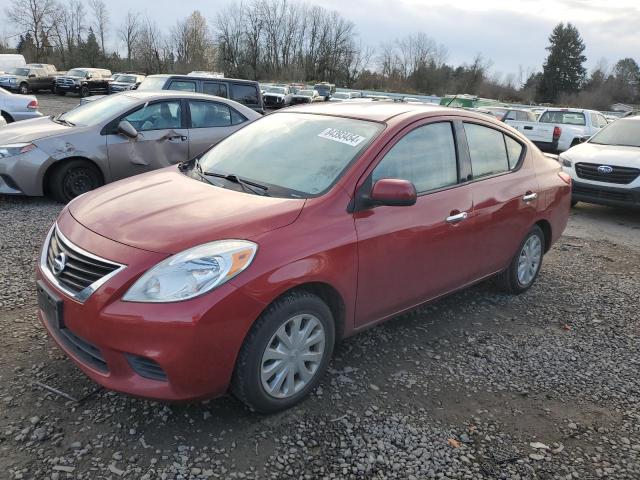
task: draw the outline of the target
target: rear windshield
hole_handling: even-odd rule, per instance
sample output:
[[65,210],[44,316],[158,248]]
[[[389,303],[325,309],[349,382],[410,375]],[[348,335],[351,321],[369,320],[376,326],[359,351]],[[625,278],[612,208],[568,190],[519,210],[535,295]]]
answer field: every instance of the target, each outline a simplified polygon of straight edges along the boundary
[[231,99],[248,106],[259,106],[258,94],[258,90],[255,85],[235,84],[231,84]]
[[612,123],[593,136],[588,143],[616,146],[627,146],[640,147],[640,121],[633,119],[620,119]]
[[137,90],[144,91],[149,91],[162,90],[167,80],[167,77],[148,77],[142,81],[140,85],[138,86]]
[[545,111],[541,116],[539,120],[540,124],[541,123],[567,124],[572,125],[586,125],[584,113],[580,112],[556,111]]

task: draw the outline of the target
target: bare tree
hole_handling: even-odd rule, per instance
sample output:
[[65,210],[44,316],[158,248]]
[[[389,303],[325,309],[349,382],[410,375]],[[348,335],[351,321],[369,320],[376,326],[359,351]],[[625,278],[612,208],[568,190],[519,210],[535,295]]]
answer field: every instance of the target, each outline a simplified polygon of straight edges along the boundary
[[178,64],[187,69],[207,70],[212,66],[214,54],[214,50],[208,26],[205,19],[199,11],[194,11],[187,18],[178,21],[172,31],[172,39],[175,46],[176,55]]
[[7,21],[17,26],[21,29],[21,34],[25,34],[29,33],[33,40],[35,47],[36,60],[39,60],[43,50],[43,38],[48,37],[54,27],[56,18],[57,6],[54,0],[24,0],[11,3],[11,6],[5,9]]
[[93,26],[94,30],[97,34],[101,45],[102,54],[106,57],[105,40],[107,34],[109,23],[109,15],[106,3],[102,0],[90,0],[89,4],[94,17]]
[[118,31],[119,36],[121,40],[125,45],[127,53],[127,60],[130,69],[131,67],[132,53],[140,34],[140,29],[141,27],[139,13],[129,10],[121,26]]

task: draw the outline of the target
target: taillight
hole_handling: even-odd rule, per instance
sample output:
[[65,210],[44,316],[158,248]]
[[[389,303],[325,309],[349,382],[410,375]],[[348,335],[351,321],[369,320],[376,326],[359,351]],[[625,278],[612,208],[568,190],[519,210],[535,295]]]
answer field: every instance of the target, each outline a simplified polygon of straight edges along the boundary
[[33,99],[27,106],[27,108],[33,110],[37,110],[38,108],[38,103],[37,99]]
[[561,127],[557,126],[555,126],[553,130],[553,140],[556,140],[560,138],[562,131]]
[[557,173],[559,174],[558,175],[561,179],[564,182],[568,185],[571,185],[572,181],[572,179],[570,175],[562,171]]

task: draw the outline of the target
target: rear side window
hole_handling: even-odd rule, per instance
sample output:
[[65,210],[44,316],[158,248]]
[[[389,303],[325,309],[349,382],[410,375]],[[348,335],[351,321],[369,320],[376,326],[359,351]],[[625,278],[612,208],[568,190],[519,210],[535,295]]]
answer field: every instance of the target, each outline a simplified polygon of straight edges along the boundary
[[464,127],[470,154],[473,174],[474,178],[478,178],[505,172],[510,170],[510,164],[505,143],[504,135],[499,131],[483,126],[475,124],[465,123]]
[[584,114],[581,112],[555,111],[545,111],[541,116],[539,120],[540,123],[549,123],[562,124],[579,125],[584,126],[586,123]]
[[512,170],[516,167],[522,154],[523,150],[523,146],[518,142],[509,136],[503,135],[507,151],[508,160],[509,164],[509,168]]
[[211,82],[203,82],[203,93],[221,97],[228,98],[227,87],[224,83]]
[[395,144],[373,171],[372,178],[373,182],[383,178],[395,178],[407,180],[413,183],[418,193],[434,190],[457,184],[457,159],[451,123],[446,122],[425,125],[417,128],[407,134]]
[[191,124],[192,128],[223,127],[231,126],[232,123],[230,110],[228,106],[218,103],[202,101],[195,101],[189,100],[189,106],[191,114]]
[[170,84],[168,89],[171,90],[194,92],[196,91],[196,83],[191,81],[173,80]]
[[258,105],[258,91],[255,85],[233,84],[231,86],[231,99],[243,104],[248,105]]

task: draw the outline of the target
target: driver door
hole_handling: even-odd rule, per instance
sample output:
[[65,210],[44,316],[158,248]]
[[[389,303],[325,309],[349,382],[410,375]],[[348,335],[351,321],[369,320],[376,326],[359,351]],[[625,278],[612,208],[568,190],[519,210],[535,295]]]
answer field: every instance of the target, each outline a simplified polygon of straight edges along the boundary
[[[189,148],[189,132],[186,126],[186,115],[181,100],[163,100],[145,104],[115,121],[107,136],[107,144],[108,158],[111,175],[113,181],[156,169],[165,167],[188,160]],[[130,138],[117,132],[117,125],[121,120],[127,120],[137,131],[139,135],[135,138]]]

